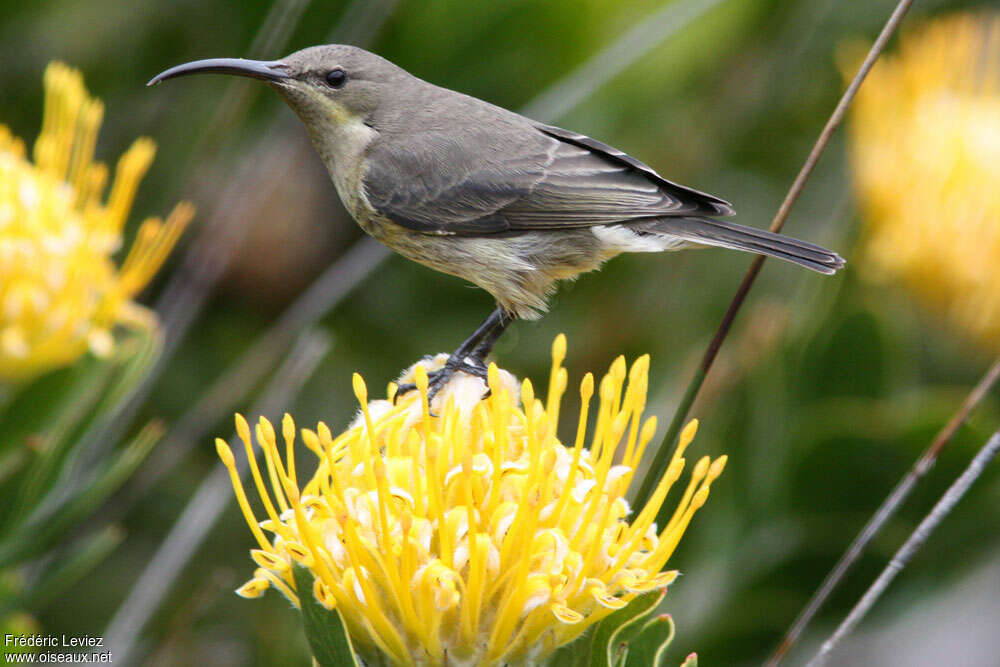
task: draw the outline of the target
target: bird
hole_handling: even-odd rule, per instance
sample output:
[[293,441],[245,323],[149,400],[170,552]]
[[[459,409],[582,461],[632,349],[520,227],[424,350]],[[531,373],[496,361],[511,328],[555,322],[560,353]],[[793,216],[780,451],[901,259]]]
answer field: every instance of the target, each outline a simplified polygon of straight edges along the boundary
[[346,209],[364,231],[399,254],[428,267],[464,279],[488,291],[497,307],[429,378],[431,397],[458,371],[486,379],[486,359],[501,334],[516,319],[538,319],[545,311],[558,282],[598,268],[605,261],[622,253],[667,251],[700,246],[717,246],[780,258],[823,274],[832,274],[846,264],[841,256],[818,245],[721,219],[736,214],[729,201],[665,179],[644,162],[587,135],[545,124],[477,98],[424,81],[386,59],[358,47],[334,44],[309,47],[274,62],[225,57],[197,60],[166,69],[147,85],[190,74],[217,73],[255,78],[268,83],[300,118]]

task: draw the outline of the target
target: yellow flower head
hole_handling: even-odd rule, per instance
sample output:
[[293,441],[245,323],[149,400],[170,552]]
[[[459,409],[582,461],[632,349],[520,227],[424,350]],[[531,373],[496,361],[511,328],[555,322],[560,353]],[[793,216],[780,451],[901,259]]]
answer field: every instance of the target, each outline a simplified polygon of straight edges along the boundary
[[[686,464],[683,455],[697,428],[693,421],[683,432],[677,452],[648,504],[634,516],[624,496],[657,424],[654,416],[644,420],[649,356],[640,357],[629,370],[620,356],[599,384],[594,431],[588,443],[586,433],[595,380],[589,372],[580,384],[581,408],[574,445],[566,447],[555,436],[561,399],[567,385],[565,337],[559,335],[553,347],[553,364],[546,401],[536,398],[531,381],[518,382],[492,364],[489,369],[489,398],[481,399],[486,387],[481,380],[458,374],[428,407],[427,371],[442,365],[444,356],[414,366],[401,380],[414,379],[419,389],[397,400],[369,400],[364,381],[355,374],[354,387],[362,412],[346,431],[335,437],[324,423],[300,433],[303,443],[320,459],[315,474],[300,487],[292,448],[297,434],[289,415],[282,421],[283,456],[273,426],[264,418],[253,428],[266,463],[263,473],[254,456],[249,424],[237,415],[236,428],[250,460],[250,471],[266,517],[258,523],[242,486],[228,445],[218,439],[217,448],[231,475],[237,499],[260,548],[250,552],[259,569],[237,593],[254,598],[273,585],[297,604],[298,595],[313,595],[328,608],[338,607],[359,652],[384,654],[395,664],[448,665],[490,665],[540,660],[641,593],[667,586],[677,571],[662,571],[697,509],[706,501],[711,483],[722,473],[727,457],[699,460],[668,524],[656,526],[656,513]],[[290,569],[295,562],[308,567],[314,575],[313,591],[296,591]]]
[[995,348],[1000,342],[1000,151],[1000,15],[987,13],[937,19],[903,37],[898,55],[879,61],[856,99],[851,128],[851,159],[855,183],[866,223],[866,249],[875,277],[900,281],[936,311],[947,314],[953,322],[983,344]]
[[44,73],[45,105],[42,128],[33,149],[34,164],[27,159],[24,143],[0,124],[0,381],[21,381],[72,362],[88,349],[103,356],[113,349],[111,329],[117,322],[149,321],[150,315],[129,300],[153,277],[194,212],[190,204],[180,203],[165,221],[153,218],[142,223],[135,242],[119,269],[110,258],[122,246],[122,231],[138,185],[154,157],[155,145],[149,138],[139,138],[119,160],[107,200],[103,195],[108,178],[108,167],[92,160],[103,113],[103,103],[88,96],[81,73],[60,63],[51,63]]

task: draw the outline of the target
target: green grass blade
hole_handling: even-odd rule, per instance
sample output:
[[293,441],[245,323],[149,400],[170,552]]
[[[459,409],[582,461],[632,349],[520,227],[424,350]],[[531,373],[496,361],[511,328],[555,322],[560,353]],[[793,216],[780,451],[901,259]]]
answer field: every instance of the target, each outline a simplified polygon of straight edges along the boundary
[[80,543],[72,546],[69,557],[43,574],[39,582],[16,597],[4,600],[0,605],[0,618],[17,609],[28,609],[35,611],[43,608],[55,598],[60,595],[97,567],[124,539],[124,532],[118,526],[106,526],[103,530],[85,537]]
[[162,435],[164,430],[162,424],[155,422],[146,426],[126,448],[103,470],[95,474],[83,493],[70,497],[63,502],[49,504],[44,512],[32,516],[14,531],[6,535],[0,542],[0,569],[38,554],[49,548],[64,535],[68,530],[120,487],[142,461]]

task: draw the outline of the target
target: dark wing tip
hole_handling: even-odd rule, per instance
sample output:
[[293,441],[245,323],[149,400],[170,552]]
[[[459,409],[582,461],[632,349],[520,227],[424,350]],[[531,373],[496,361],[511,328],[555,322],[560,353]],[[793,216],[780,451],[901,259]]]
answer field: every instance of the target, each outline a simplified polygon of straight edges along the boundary
[[[827,251],[828,255],[823,258],[797,262],[817,272],[827,275],[833,275],[846,266],[846,261],[837,252]],[[798,261],[793,259],[792,261]]]
[[[697,192],[705,198],[705,203],[712,207],[715,211],[715,215],[725,217],[734,216],[736,212],[732,204],[726,201],[705,193]],[[684,188],[689,190],[691,188]]]
[[692,203],[702,208],[687,213],[726,217],[735,215],[735,210],[730,203],[718,197],[665,179],[651,167],[643,162],[614,147],[585,135],[532,121],[536,129],[549,136],[602,155],[606,158],[642,174],[671,195],[678,198],[685,197]]

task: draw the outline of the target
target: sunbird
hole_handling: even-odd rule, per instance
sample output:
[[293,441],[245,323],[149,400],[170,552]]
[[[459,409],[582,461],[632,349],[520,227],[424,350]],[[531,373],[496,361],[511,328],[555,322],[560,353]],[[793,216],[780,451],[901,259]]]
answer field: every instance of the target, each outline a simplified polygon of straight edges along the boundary
[[194,61],[168,69],[149,81],[149,86],[180,75],[218,73],[258,78],[276,90],[302,121],[346,209],[366,233],[407,258],[478,285],[496,298],[496,308],[429,379],[432,396],[459,370],[486,379],[485,358],[508,325],[516,318],[536,319],[547,311],[547,301],[557,282],[599,268],[603,262],[623,252],[656,252],[702,246],[717,246],[776,257],[828,275],[845,265],[839,254],[802,240],[718,219],[735,214],[731,204],[715,196],[666,180],[648,165],[611,146],[584,135],[542,123],[474,97],[428,83],[376,54],[346,44],[309,47],[276,61],[219,58]]

